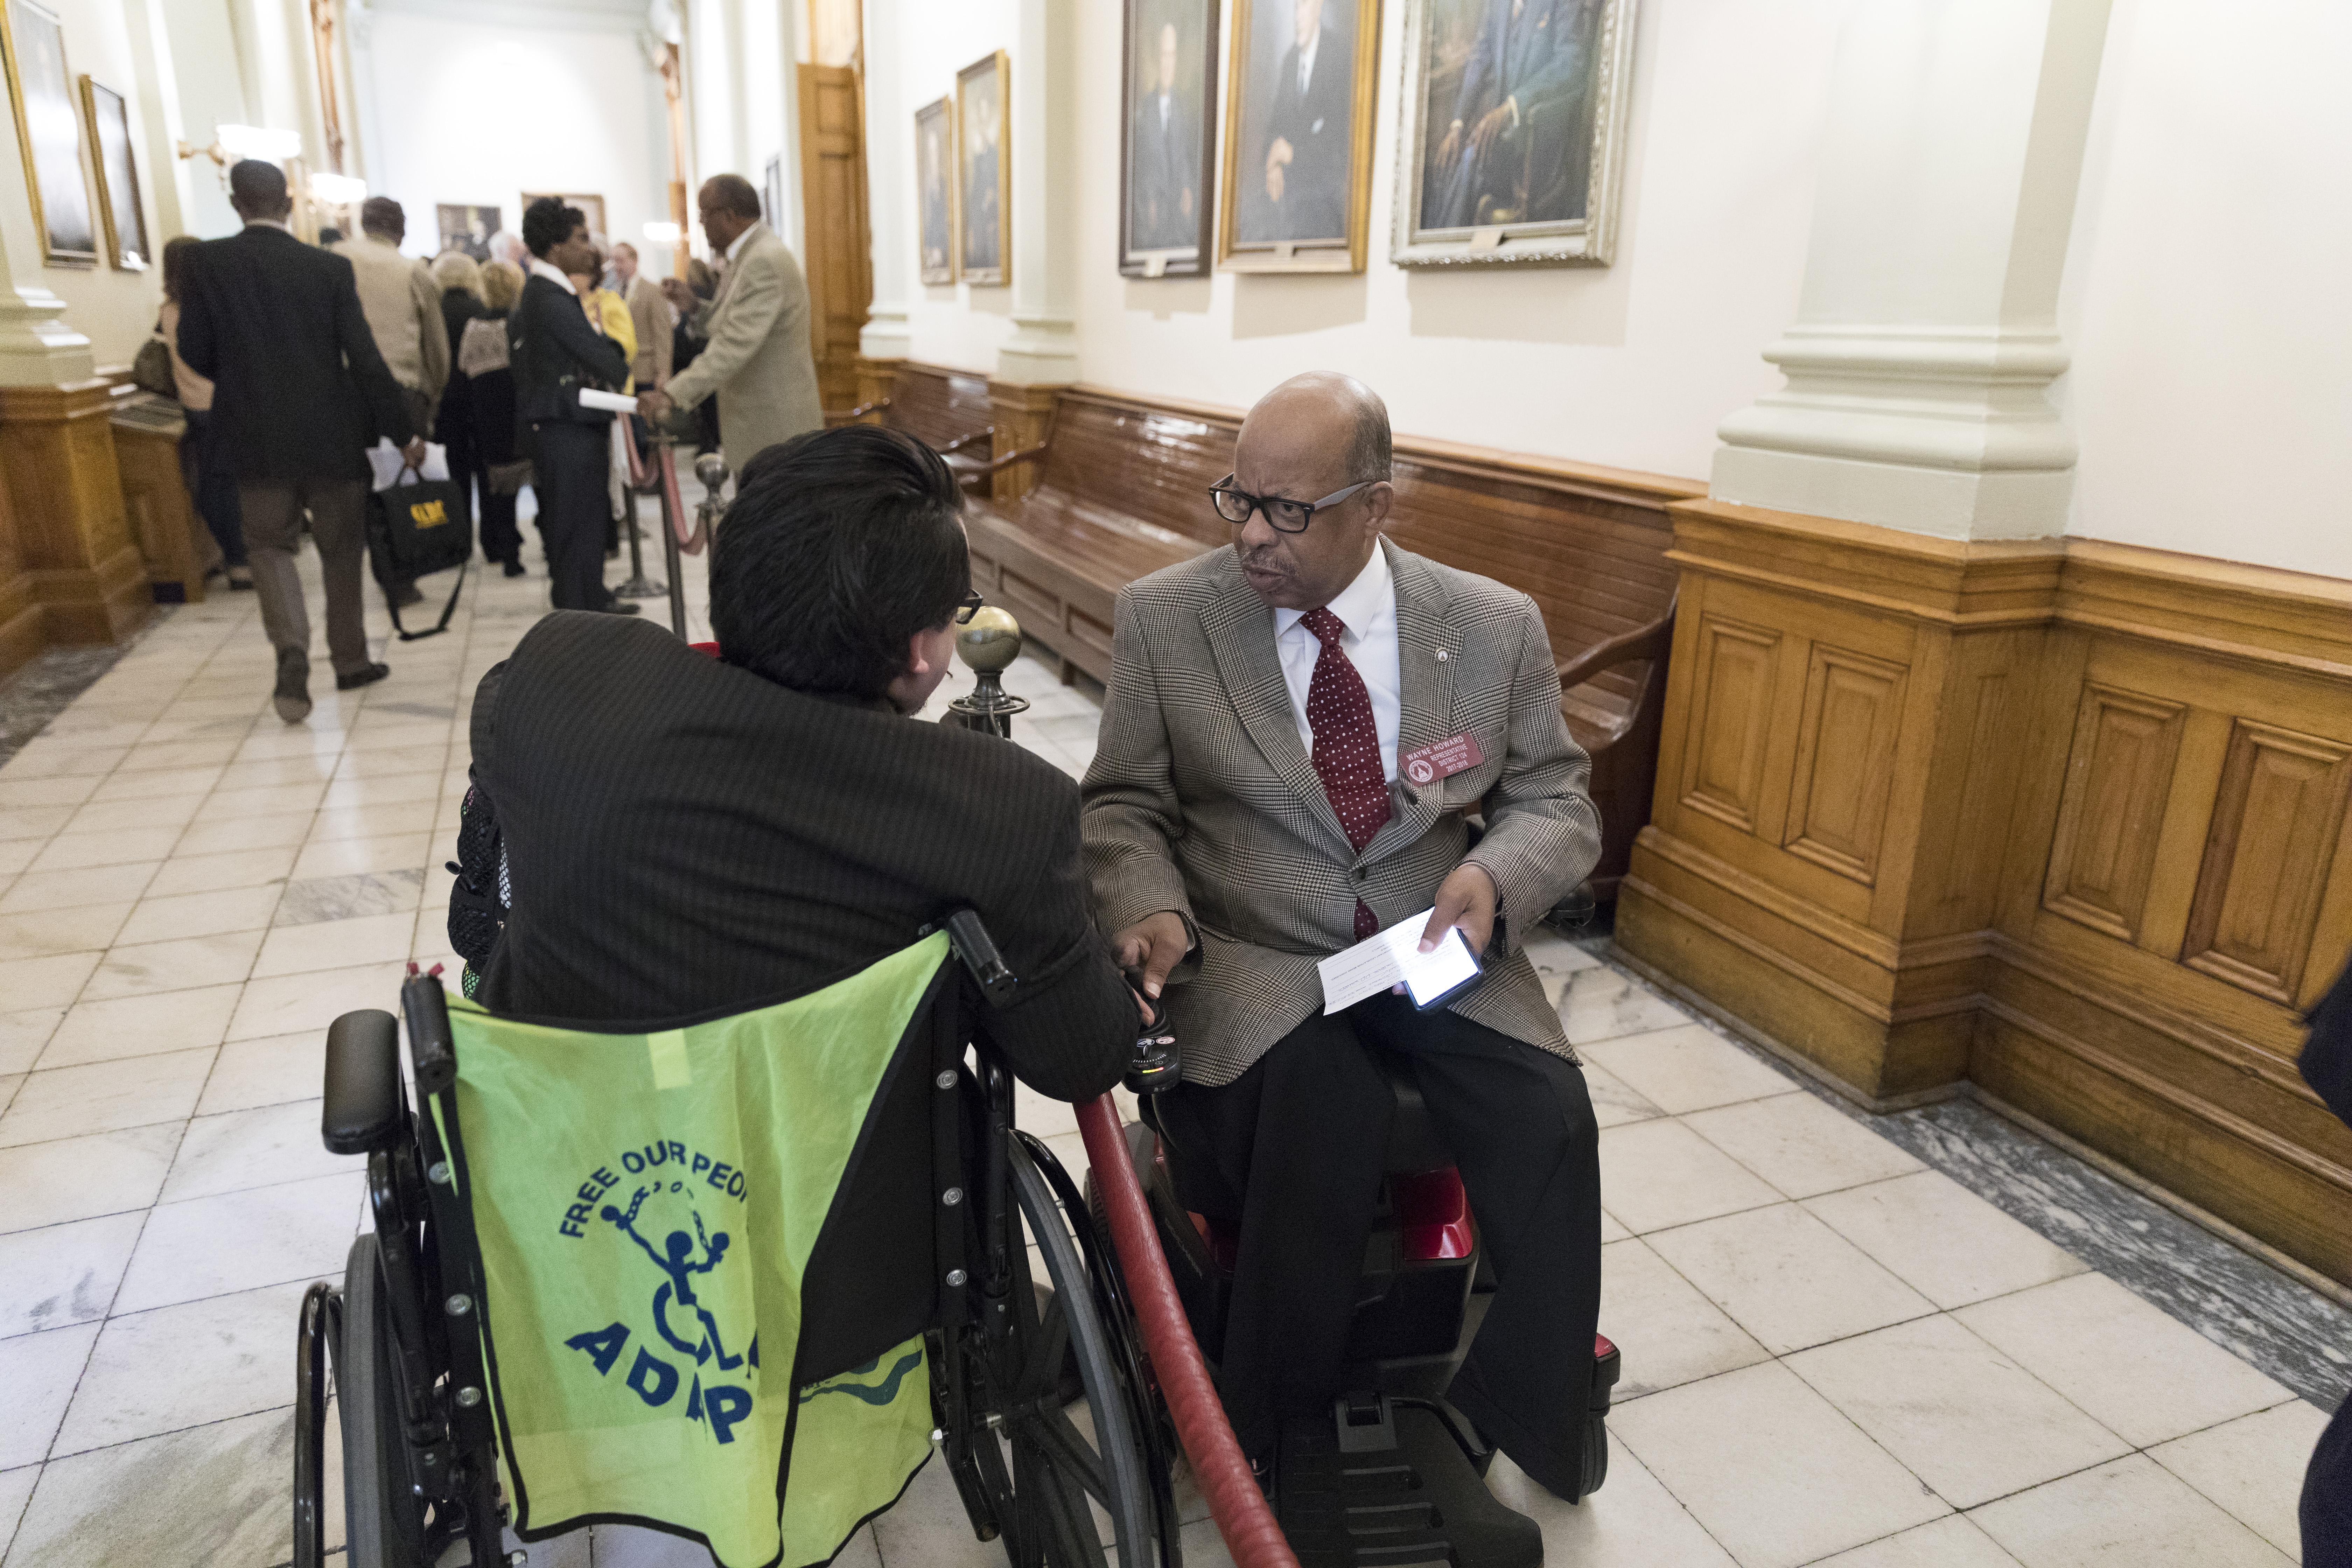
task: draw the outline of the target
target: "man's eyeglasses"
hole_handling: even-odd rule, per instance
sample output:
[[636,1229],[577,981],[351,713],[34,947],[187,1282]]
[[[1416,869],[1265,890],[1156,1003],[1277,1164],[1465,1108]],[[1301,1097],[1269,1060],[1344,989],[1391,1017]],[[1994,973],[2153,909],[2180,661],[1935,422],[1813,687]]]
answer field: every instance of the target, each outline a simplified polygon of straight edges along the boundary
[[983,606],[984,601],[982,595],[975,589],[963,598],[954,616],[954,624],[961,626],[970,624],[978,610]]
[[1310,503],[1276,497],[1256,496],[1235,488],[1231,475],[1209,488],[1218,515],[1237,526],[1246,524],[1254,511],[1263,510],[1273,529],[1288,534],[1305,531],[1315,511],[1337,505],[1378,480],[1360,481]]

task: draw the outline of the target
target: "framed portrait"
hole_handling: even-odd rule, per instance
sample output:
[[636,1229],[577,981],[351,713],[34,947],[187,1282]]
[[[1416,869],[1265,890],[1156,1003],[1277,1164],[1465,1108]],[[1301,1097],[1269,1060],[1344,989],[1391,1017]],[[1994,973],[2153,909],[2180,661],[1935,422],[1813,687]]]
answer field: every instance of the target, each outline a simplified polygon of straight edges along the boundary
[[1010,140],[1009,68],[1006,52],[998,50],[958,72],[956,95],[959,256],[957,272],[961,280],[975,285],[1001,286],[1010,283],[1011,222],[1009,143]]
[[959,251],[955,208],[956,170],[953,100],[944,96],[915,111],[918,178],[920,281],[926,285],[950,285],[955,282]]
[[1637,0],[1521,0],[1516,9],[1511,0],[1408,0],[1392,260],[1403,267],[1608,265],[1613,257]]
[[479,263],[490,259],[488,240],[502,227],[502,210],[497,206],[463,204],[436,204],[440,251],[459,250]]
[[107,254],[116,268],[126,270],[144,270],[152,254],[132,148],[126,102],[122,95],[99,84],[86,73],[79,79],[83,103],[90,126],[98,187],[98,205],[103,223]]
[[67,68],[61,26],[57,16],[30,0],[5,0],[0,10],[0,37],[35,225],[42,238],[46,260],[52,265],[90,267],[99,261],[99,240],[82,161],[81,116]]
[[1219,264],[1234,271],[1360,272],[1364,268],[1376,94],[1380,0],[1234,0],[1232,60],[1220,195]]
[[1120,272],[1133,277],[1198,276],[1210,270],[1215,164],[1213,134],[1217,69],[1217,0],[1127,0],[1125,15]]
[[545,195],[555,195],[567,205],[579,208],[584,215],[590,233],[603,241],[608,241],[612,237],[606,226],[604,200],[601,195],[572,193],[537,193],[524,192],[520,198],[525,207]]

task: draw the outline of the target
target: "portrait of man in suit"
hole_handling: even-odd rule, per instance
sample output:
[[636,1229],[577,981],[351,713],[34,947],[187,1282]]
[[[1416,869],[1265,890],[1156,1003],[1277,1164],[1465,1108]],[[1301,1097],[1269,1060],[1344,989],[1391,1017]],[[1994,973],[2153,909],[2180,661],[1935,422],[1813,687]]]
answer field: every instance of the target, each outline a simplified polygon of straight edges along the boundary
[[1342,239],[1348,235],[1356,43],[1349,7],[1339,0],[1279,0],[1251,18],[1244,120],[1247,130],[1236,158],[1238,238],[1246,243]]
[[951,284],[954,280],[955,249],[950,184],[950,100],[944,97],[917,111],[917,126],[921,281],[928,285]]
[[997,56],[960,72],[959,88],[962,211],[961,272],[971,281],[993,284],[1004,282],[1005,216],[1002,197],[1001,163],[1003,124],[1003,72]]
[[1426,40],[1424,130],[1420,226],[1425,229],[1464,228],[1502,223],[1559,222],[1582,218],[1587,205],[1595,63],[1596,0],[1434,0]]
[[[1204,78],[1200,53],[1205,17],[1195,16],[1191,33],[1180,26],[1171,5],[1141,10],[1143,26],[1130,27],[1129,66],[1133,90],[1128,144],[1128,247],[1131,250],[1171,251],[1196,257],[1202,243],[1201,222],[1204,210],[1202,141]],[[1207,8],[1197,5],[1184,7],[1197,13]]]

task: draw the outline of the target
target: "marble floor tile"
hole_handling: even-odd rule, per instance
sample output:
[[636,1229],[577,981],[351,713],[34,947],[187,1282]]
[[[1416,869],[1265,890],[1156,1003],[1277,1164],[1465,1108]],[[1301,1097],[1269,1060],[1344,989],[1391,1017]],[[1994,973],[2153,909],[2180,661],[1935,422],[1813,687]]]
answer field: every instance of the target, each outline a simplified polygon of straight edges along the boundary
[[1497,1455],[1486,1479],[1489,1491],[1509,1507],[1535,1520],[1543,1532],[1543,1559],[1546,1563],[1581,1568],[1737,1568],[1733,1559],[1621,1443],[1612,1452],[1605,1487],[1579,1504],[1568,1504],[1526,1477],[1507,1456]]
[[2147,1455],[2291,1557],[2300,1554],[2299,1500],[2305,1471],[2329,1416],[2300,1399],[2152,1447]]
[[103,955],[97,952],[65,952],[53,959],[0,959],[0,996],[7,996],[8,1006],[18,1011],[37,1006],[65,1006],[79,995]]
[[[324,724],[315,709],[310,722],[303,725],[257,729],[236,748],[235,761],[244,762],[317,755],[340,756],[346,738],[341,731]],[[322,693],[313,690],[314,703]]]
[[184,1119],[190,1114],[215,1053],[210,1047],[33,1072],[0,1119],[0,1149]]
[[316,811],[328,787],[323,782],[306,782],[236,790],[217,790],[205,799],[194,820],[215,824],[267,816],[298,815],[307,819]]
[[1987,1505],[1969,1515],[1973,1521],[2026,1568],[2282,1568],[2292,1560],[2147,1457],[2136,1454]]
[[163,1204],[364,1169],[362,1157],[329,1154],[320,1140],[320,1101],[314,1098],[264,1107],[195,1117],[190,1121],[158,1202]]
[[391,871],[322,878],[289,883],[276,914],[275,924],[280,927],[351,920],[354,918],[412,912],[417,906],[423,874],[415,871]]
[[292,1385],[289,1347],[306,1283],[299,1281],[112,1317],[102,1329],[52,1447],[52,1458],[280,1407],[288,1402]]
[[51,1037],[37,1066],[45,1069],[194,1049],[219,1044],[242,990],[238,984],[229,984],[199,989],[132,995],[76,1004]]
[[319,1099],[322,1091],[325,1030],[232,1042],[223,1047],[195,1110],[199,1118],[226,1112]]
[[1790,1355],[1785,1364],[1955,1507],[1963,1510],[2123,1456],[2130,1446],[1952,1319],[1939,1314]]
[[2137,1447],[2150,1446],[2284,1402],[2289,1391],[2105,1276],[2086,1274],[1958,1310],[1957,1318]]
[[119,940],[127,944],[175,940],[257,929],[268,926],[280,890],[275,884],[144,899],[123,926]]
[[48,841],[37,839],[0,840],[0,884],[30,867]]
[[[694,1543],[656,1531],[625,1525],[600,1524],[580,1533],[590,1541],[590,1560],[599,1568],[704,1568],[712,1562],[709,1552]],[[567,1544],[579,1538],[569,1535],[542,1546],[531,1546],[531,1568],[541,1568],[539,1555],[549,1546]],[[845,1548],[839,1561],[845,1568],[850,1568],[851,1551]],[[871,1548],[871,1530],[860,1532]]]
[[0,960],[31,958],[102,950],[113,941],[131,913],[133,906],[126,900],[0,917]]
[[[0,1421],[0,1470],[39,1462],[45,1458],[100,1327],[91,1322],[0,1340],[0,1387],[7,1391],[7,1418]],[[46,1565],[47,1560],[37,1556],[26,1558],[12,1548],[12,1559]],[[24,1544],[23,1527],[20,1523],[18,1547]]]
[[432,847],[426,835],[404,834],[373,837],[309,843],[298,858],[291,878],[294,881],[389,871],[421,871],[430,859]]
[[285,1563],[290,1558],[291,1511],[287,1496],[294,1450],[291,1408],[247,1415],[73,1456],[45,1468],[20,1525],[10,1559],[50,1568],[122,1568],[129,1564],[172,1564],[173,1568],[247,1568]]
[[390,959],[406,959],[417,926],[415,912],[405,911],[278,927],[268,933],[252,973],[257,978],[344,967],[359,963]]
[[81,805],[61,832],[82,834],[184,826],[193,820],[205,797],[193,794],[151,799],[95,802]]
[[5,764],[5,777],[27,778],[69,774],[103,775],[112,772],[131,748],[128,746],[79,746],[40,739],[16,751]]
[[1791,1373],[1777,1363],[1764,1363],[1654,1394],[1627,1405],[1609,1418],[1612,1433],[1745,1568],[1790,1568],[1927,1521],[1949,1511],[1944,1503]]
[[253,887],[287,879],[299,847],[294,843],[205,854],[177,854],[164,863],[146,894],[151,898]]
[[0,1074],[17,1075],[29,1071],[64,1014],[63,1007],[51,1006],[0,1014]]
[[1603,1129],[1654,1119],[1664,1114],[1659,1108],[1638,1094],[1593,1059],[1588,1058],[1581,1068],[1599,1126]]
[[1621,971],[1597,966],[1573,972],[1558,1006],[1570,1043],[1578,1046],[1689,1024],[1688,1015],[1643,988]]
[[1789,1196],[1803,1198],[1922,1171],[1920,1161],[1811,1093],[1797,1093],[1700,1111],[1685,1118],[1685,1124]]
[[1773,1354],[1781,1355],[1930,1313],[1934,1305],[1795,1205],[1780,1205],[1653,1234],[1647,1239],[1659,1255]]
[[1804,1207],[1941,1308],[1950,1309],[2084,1272],[2087,1266],[1937,1172],[1925,1171],[1806,1200]]
[[172,1121],[130,1129],[0,1149],[0,1190],[7,1198],[0,1206],[0,1231],[10,1233],[111,1214],[142,1211],[155,1201],[183,1134],[183,1122]]
[[80,994],[84,1002],[231,984],[243,980],[249,972],[265,931],[257,930],[131,946],[119,945],[110,950]]
[[[883,1563],[889,1568],[1003,1568],[1005,1557],[1002,1543],[977,1542],[957,1491],[943,1464],[930,1461],[918,1472],[895,1506],[876,1518],[871,1529]],[[1202,1568],[1193,1551],[1197,1530],[1223,1549],[1213,1525],[1189,1527],[1181,1533],[1186,1568]],[[599,1527],[600,1562],[603,1528]]]
[[112,1300],[145,1219],[143,1213],[131,1212],[0,1235],[0,1339],[103,1319]]
[[1757,1342],[1639,1239],[1627,1239],[1602,1246],[1600,1330],[1619,1343],[1622,1359],[1616,1397],[1621,1402],[1765,1361],[1769,1355]]
[[2018,1568],[2016,1561],[1965,1516],[1953,1515],[1822,1560],[1816,1568]]
[[95,776],[81,774],[63,774],[19,777],[9,772],[0,772],[0,810],[43,806],[78,806],[91,797],[100,782]]
[[33,871],[66,870],[142,861],[155,861],[172,854],[183,832],[175,826],[136,828],[129,831],[63,834],[49,839],[29,865]]
[[173,858],[205,856],[299,845],[308,835],[310,817],[299,813],[218,822],[198,821],[189,826],[171,852]]
[[1601,1240],[1603,1246],[1630,1237],[1633,1234],[1604,1209],[1601,1215]]
[[28,1465],[0,1473],[0,1560],[4,1560],[14,1538],[17,1525],[40,1472],[37,1465]]
[[420,773],[339,781],[330,786],[321,808],[335,811],[362,809],[421,800],[438,800],[443,795],[438,773]]
[[351,745],[338,764],[333,780],[339,783],[421,773],[441,773],[448,763],[449,743],[446,725],[409,725],[395,732],[378,731],[354,732]]
[[153,769],[117,773],[100,783],[89,798],[103,801],[163,798],[193,794],[200,795],[218,786],[224,767],[218,764],[202,767]]
[[1796,1083],[1701,1025],[1676,1021],[1676,1026],[1654,1028],[1579,1048],[1663,1110],[1673,1115],[1799,1091]]
[[291,784],[317,783],[322,786],[332,775],[336,756],[308,752],[295,756],[263,759],[231,763],[220,771],[215,787],[224,792]]
[[0,916],[138,900],[162,862],[149,861],[101,868],[62,871],[28,872],[19,877],[0,898]]
[[47,839],[57,834],[73,816],[77,807],[41,805],[0,809],[0,840],[29,838]]
[[1603,1206],[1628,1228],[1638,1234],[1781,1202],[1780,1194],[1677,1121],[1660,1120],[1603,1130],[1598,1138]]
[[240,1040],[310,1031],[323,1035],[328,1026],[342,1013],[363,1007],[394,1009],[404,963],[394,962],[249,981],[226,1037]]
[[440,800],[422,797],[413,800],[343,808],[321,809],[312,822],[308,843],[432,831],[439,818]]
[[356,1172],[157,1205],[141,1238],[114,1310],[128,1312],[273,1284],[339,1277],[353,1235],[353,1218],[364,1183],[364,1174]]

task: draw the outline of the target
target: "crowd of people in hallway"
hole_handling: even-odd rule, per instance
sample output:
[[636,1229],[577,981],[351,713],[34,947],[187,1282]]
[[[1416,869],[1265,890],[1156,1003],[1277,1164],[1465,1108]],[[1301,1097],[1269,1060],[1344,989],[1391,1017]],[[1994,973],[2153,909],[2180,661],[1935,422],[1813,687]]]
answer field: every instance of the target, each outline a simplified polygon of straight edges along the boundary
[[[759,193],[740,175],[715,176],[699,192],[699,218],[717,264],[687,258],[677,276],[655,280],[633,245],[592,234],[583,212],[553,197],[531,203],[518,232],[492,234],[487,263],[454,247],[428,261],[405,253],[406,215],[398,201],[377,195],[361,204],[356,237],[325,227],[314,247],[293,238],[291,194],[278,166],[248,159],[229,170],[231,201],[246,227],[224,240],[173,239],[164,255],[165,298],[154,335],[186,422],[181,463],[192,502],[218,545],[229,587],[257,590],[279,667],[272,699],[289,724],[309,714],[309,622],[292,564],[302,531],[312,535],[325,579],[328,640],[339,689],[378,680],[387,667],[367,656],[360,611],[372,495],[445,463],[486,559],[511,577],[527,574],[519,500],[530,492],[555,607],[632,616],[639,607],[605,585],[604,563],[618,555],[633,458],[647,458],[656,424],[739,468],[756,451],[824,423],[810,342],[807,291],[795,257],[763,220]],[[395,609],[422,602],[416,583],[379,559],[374,574]],[[583,399],[582,391],[636,398],[632,413]],[[370,466],[370,448],[395,449],[399,462]]]

